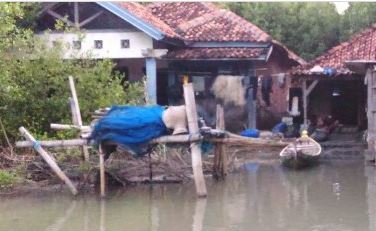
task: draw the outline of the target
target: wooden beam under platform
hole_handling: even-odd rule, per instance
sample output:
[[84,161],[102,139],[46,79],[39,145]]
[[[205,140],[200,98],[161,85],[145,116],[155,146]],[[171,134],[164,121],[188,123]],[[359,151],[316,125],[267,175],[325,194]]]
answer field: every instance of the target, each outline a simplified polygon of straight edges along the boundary
[[[199,134],[185,135],[173,135],[163,136],[154,139],[149,142],[150,144],[165,143],[187,143],[205,140],[215,143],[235,144],[244,145],[250,145],[260,147],[266,146],[273,147],[283,147],[289,144],[289,141],[257,138],[249,138],[237,135],[231,133],[227,133],[229,137],[223,138],[205,138]],[[88,139],[71,139],[69,140],[56,140],[38,141],[39,145],[43,147],[72,147],[77,146],[88,145]],[[16,141],[16,148],[26,148],[33,147],[34,143],[30,141]]]

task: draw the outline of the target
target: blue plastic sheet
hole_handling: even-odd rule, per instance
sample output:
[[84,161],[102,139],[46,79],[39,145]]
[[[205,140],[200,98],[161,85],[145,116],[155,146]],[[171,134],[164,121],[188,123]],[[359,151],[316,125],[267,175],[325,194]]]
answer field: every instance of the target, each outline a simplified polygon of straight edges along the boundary
[[145,154],[145,144],[152,139],[167,134],[167,129],[162,120],[162,114],[165,109],[161,106],[158,105],[154,106],[113,106],[106,116],[100,119],[96,124],[90,138],[97,145],[105,141],[110,141],[124,146],[132,151],[134,155],[140,155]]
[[242,136],[248,137],[257,138],[261,135],[260,134],[259,130],[255,129],[251,128],[253,129],[247,129],[243,130],[240,134]]
[[281,122],[277,124],[272,128],[272,132],[275,133],[285,133],[287,130],[287,124],[283,122]]

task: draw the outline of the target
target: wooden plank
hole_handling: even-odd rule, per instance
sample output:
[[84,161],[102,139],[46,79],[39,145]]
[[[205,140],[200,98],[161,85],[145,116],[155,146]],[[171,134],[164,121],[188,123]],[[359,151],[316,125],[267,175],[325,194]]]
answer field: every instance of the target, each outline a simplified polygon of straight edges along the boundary
[[94,20],[102,14],[104,13],[104,11],[100,11],[95,14],[86,19],[80,23],[79,24],[78,26],[81,27],[89,23]]
[[26,137],[25,138],[33,143],[33,147],[42,157],[47,163],[50,167],[61,180],[64,181],[71,191],[74,196],[78,193],[76,188],[71,181],[60,168],[50,155],[46,152],[30,133],[23,127],[20,127],[19,130],[22,136]]
[[69,20],[57,13],[49,9],[48,11],[47,9],[47,13],[56,18],[63,21],[64,22],[69,26],[73,26],[75,24],[73,23]]
[[[207,197],[207,191],[203,171],[202,167],[201,150],[197,143],[191,143],[191,152],[192,162],[193,174],[196,188],[196,192],[199,197]],[[192,83],[187,83],[183,85],[186,110],[187,118],[188,122],[188,126],[190,134],[199,134],[199,129],[198,125],[196,105],[194,95],[193,87]]]

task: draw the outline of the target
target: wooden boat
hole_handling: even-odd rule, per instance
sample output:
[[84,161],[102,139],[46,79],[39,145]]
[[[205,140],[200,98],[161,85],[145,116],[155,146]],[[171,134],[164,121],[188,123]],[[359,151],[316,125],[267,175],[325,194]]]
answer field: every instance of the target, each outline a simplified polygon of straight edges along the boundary
[[280,159],[283,165],[287,167],[295,168],[299,168],[308,167],[317,164],[322,150],[321,145],[311,138],[305,134],[301,136],[303,137],[298,138],[293,142],[287,145],[280,153]]

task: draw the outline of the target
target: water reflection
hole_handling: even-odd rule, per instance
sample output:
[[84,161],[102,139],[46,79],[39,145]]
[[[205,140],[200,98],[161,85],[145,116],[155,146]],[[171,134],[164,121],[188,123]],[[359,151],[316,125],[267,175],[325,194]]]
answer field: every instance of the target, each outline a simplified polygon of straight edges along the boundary
[[365,167],[365,174],[368,180],[367,183],[367,195],[368,203],[369,225],[369,230],[374,231],[376,230],[376,218],[375,220],[376,214],[376,167],[369,165]]
[[203,224],[205,213],[207,201],[206,197],[202,199],[197,199],[195,203],[195,210],[193,216],[193,218],[192,231],[202,231],[203,229]]
[[156,231],[175,230],[179,231],[244,230],[300,230],[307,230],[318,231],[329,230],[376,231],[376,181],[375,177],[376,171],[374,166],[364,167],[363,162],[357,163],[338,163],[328,162],[307,171],[291,171],[281,168],[278,164],[266,165],[251,164],[245,167],[243,172],[238,174],[229,176],[225,182],[208,182],[209,198],[196,200],[193,184],[173,185],[162,185],[131,187],[125,190],[112,191],[107,200],[101,201],[94,195],[74,199],[64,196],[30,197],[14,199],[1,199],[0,206],[0,230],[36,231],[43,230],[63,231],[68,230],[101,231],[124,230],[147,230]]
[[76,201],[72,201],[70,206],[69,207],[65,212],[63,216],[59,217],[58,218],[56,221],[49,226],[47,227],[46,231],[60,231],[66,222],[71,216],[76,207]]

